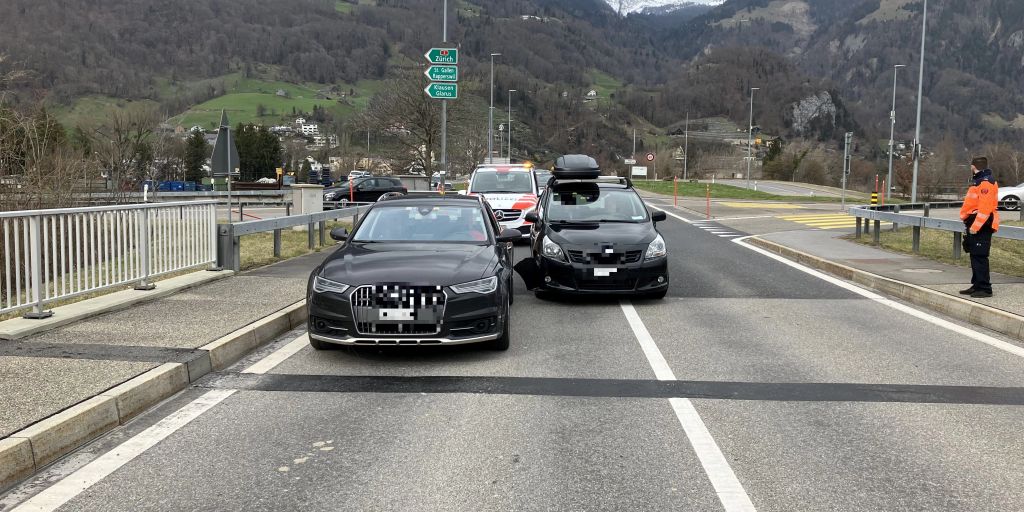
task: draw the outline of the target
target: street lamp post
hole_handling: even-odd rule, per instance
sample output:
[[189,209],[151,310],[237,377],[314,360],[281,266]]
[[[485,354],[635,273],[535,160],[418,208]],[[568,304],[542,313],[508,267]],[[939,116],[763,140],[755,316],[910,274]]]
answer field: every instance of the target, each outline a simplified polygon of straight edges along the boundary
[[511,102],[513,93],[518,91],[514,89],[510,89],[508,93],[508,157],[509,163],[512,163],[512,106]]
[[885,196],[887,200],[891,199],[891,191],[893,188],[893,163],[894,141],[894,135],[896,120],[896,94],[898,69],[906,66],[899,64],[894,66],[894,78],[892,108],[890,113],[891,129],[891,133],[889,143],[888,172],[887,177],[887,188],[885,192]]
[[494,57],[502,55],[499,53],[490,53],[490,102],[488,122],[488,162],[493,164],[493,130],[494,122],[493,118],[494,110]]
[[684,160],[683,158],[684,166],[684,182],[688,177],[688,129],[690,112],[689,114],[689,110],[686,115],[686,121],[684,135]]
[[923,8],[922,35],[919,72],[919,83],[917,103],[917,107],[916,126],[914,144],[914,162],[911,195],[911,202],[916,204],[917,198],[917,189],[921,155],[921,125],[922,105],[925,56],[925,49],[927,25],[927,0],[924,0]]
[[751,185],[751,177],[752,149],[752,134],[753,126],[752,122],[753,114],[753,107],[754,91],[761,89],[759,88],[750,88],[750,114],[748,126],[748,144],[747,167],[746,177],[747,183],[747,188],[749,189]]

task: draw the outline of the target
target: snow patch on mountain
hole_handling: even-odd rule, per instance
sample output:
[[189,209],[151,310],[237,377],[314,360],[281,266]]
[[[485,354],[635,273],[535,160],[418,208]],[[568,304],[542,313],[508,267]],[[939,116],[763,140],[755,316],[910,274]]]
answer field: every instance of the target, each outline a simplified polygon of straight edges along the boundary
[[694,5],[721,5],[725,0],[606,0],[609,5],[614,9],[624,15],[629,13],[648,12],[666,12]]

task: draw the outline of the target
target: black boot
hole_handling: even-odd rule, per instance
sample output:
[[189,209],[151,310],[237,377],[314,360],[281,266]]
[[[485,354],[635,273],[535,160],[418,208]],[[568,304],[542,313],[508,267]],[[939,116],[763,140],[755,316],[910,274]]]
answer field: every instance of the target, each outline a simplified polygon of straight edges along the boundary
[[976,290],[972,285],[971,287],[963,290],[959,291],[960,294],[966,295],[970,295],[976,292]]
[[993,295],[992,291],[988,291],[978,290],[973,292],[970,296],[973,298],[989,298],[993,296]]

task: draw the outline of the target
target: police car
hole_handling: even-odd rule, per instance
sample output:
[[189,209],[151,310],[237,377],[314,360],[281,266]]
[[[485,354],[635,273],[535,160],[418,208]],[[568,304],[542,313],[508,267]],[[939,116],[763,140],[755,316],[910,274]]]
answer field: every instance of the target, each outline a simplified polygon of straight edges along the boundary
[[537,291],[539,295],[551,292],[569,294],[610,295],[631,295],[661,300],[667,292],[669,284],[666,243],[656,228],[656,223],[667,219],[664,212],[649,212],[628,178],[599,177],[600,171],[595,160],[585,155],[568,155],[558,159],[538,210],[525,215],[526,220],[533,223],[531,235],[531,257],[519,262],[515,268],[529,288]]
[[538,184],[531,164],[483,164],[476,167],[471,176],[467,192],[470,196],[482,196],[494,211],[494,215],[502,229],[514,229],[519,231],[524,239],[530,236],[530,223],[526,219],[526,215],[536,210],[538,199]]

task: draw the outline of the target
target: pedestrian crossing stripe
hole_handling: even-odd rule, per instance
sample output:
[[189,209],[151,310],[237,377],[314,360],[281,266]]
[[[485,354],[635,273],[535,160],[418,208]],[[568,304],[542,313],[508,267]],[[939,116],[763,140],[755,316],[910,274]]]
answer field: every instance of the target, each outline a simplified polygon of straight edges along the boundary
[[744,209],[742,208],[751,209],[805,209],[804,206],[782,203],[750,202],[731,202],[723,201],[716,204],[731,208]]
[[[852,228],[856,226],[856,217],[851,216],[844,214],[826,214],[822,215],[810,215],[782,216],[777,218],[821,229],[829,229]],[[889,224],[886,221],[881,224]]]

